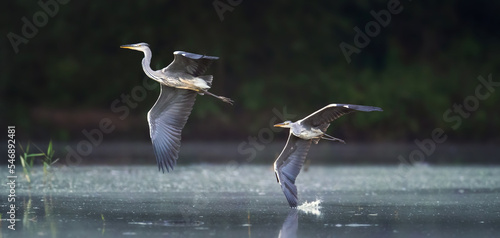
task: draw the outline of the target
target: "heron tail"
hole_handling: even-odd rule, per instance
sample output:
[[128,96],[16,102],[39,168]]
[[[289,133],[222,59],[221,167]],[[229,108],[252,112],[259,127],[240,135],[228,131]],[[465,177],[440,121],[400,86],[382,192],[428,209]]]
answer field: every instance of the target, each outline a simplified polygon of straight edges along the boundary
[[211,75],[206,75],[202,76],[197,76],[206,82],[209,87],[213,86],[212,85],[213,76]]
[[326,133],[327,130],[330,124],[331,123],[325,123],[317,127],[324,133]]

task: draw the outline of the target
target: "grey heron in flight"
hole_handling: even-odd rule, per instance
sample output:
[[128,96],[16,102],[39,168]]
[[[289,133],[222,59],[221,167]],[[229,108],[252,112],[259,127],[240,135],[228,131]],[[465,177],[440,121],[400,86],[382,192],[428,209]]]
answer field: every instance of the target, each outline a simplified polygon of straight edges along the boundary
[[174,51],[174,61],[166,67],[160,70],[152,70],[150,66],[152,54],[148,44],[146,43],[138,43],[136,44],[122,45],[120,48],[130,49],[140,51],[144,53],[144,57],[142,61],[142,67],[146,75],[150,78],[160,83],[161,89],[159,97],[154,105],[148,113],[148,119],[153,147],[159,169],[167,172],[175,166],[181,142],[181,132],[192,110],[195,100],[197,94],[202,95],[206,93],[230,104],[234,103],[231,99],[208,92],[211,86],[213,77],[212,75],[201,75],[205,72],[212,62],[218,59],[218,57],[201,55],[182,51]]
[[382,109],[377,107],[357,105],[347,104],[330,104],[296,122],[286,121],[282,123],[274,125],[275,127],[290,128],[289,137],[283,150],[274,163],[274,168],[276,177],[291,208],[297,207],[298,201],[298,195],[295,181],[303,165],[312,142],[316,144],[322,139],[346,143],[341,139],[339,139],[325,133],[330,123],[343,115],[356,111],[362,111],[366,112],[377,111],[382,111]]

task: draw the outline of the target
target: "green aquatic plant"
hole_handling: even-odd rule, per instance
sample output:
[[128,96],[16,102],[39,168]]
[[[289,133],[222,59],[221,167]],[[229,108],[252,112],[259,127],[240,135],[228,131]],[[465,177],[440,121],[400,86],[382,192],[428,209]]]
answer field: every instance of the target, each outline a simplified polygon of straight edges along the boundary
[[55,152],[53,148],[53,144],[51,139],[48,146],[47,152],[43,152],[39,147],[34,144],[33,145],[41,152],[37,153],[30,153],[30,141],[26,146],[25,150],[21,144],[20,146],[22,153],[20,156],[21,163],[26,180],[31,184],[31,171],[32,173],[34,163],[37,158],[42,160],[43,165],[43,169],[44,175],[48,175],[48,171],[49,167],[58,161],[58,159],[54,160],[53,161],[53,157]]
[[103,236],[105,232],[105,225],[106,225],[104,216],[101,212],[102,225],[103,223],[102,228],[102,232],[101,232]]

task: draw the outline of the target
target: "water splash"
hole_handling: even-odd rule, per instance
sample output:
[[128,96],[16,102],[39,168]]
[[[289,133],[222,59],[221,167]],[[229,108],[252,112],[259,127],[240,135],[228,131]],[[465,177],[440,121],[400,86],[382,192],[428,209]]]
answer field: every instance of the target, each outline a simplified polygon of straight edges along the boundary
[[306,213],[307,214],[312,214],[318,216],[322,215],[320,210],[321,206],[320,205],[322,201],[319,199],[314,200],[316,201],[309,202],[305,201],[302,205],[298,206],[297,209],[302,211]]

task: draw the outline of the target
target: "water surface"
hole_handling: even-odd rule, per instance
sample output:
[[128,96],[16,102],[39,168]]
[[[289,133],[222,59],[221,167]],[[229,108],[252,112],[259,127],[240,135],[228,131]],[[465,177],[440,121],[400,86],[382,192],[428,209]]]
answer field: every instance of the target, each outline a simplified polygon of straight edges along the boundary
[[[296,182],[302,206],[297,209],[290,209],[275,177],[271,166],[255,165],[236,166],[203,164],[199,165],[177,166],[174,172],[161,175],[155,166],[81,166],[53,168],[49,174],[44,174],[41,168],[35,168],[30,185],[18,174],[16,193],[17,219],[15,232],[7,228],[6,213],[9,204],[6,197],[2,195],[2,237],[208,237],[423,237],[495,237],[500,230],[500,167],[491,167],[373,166],[356,167],[344,166],[313,166],[299,175]],[[8,193],[6,182],[0,188]],[[7,174],[6,169],[1,169],[1,174]]]

